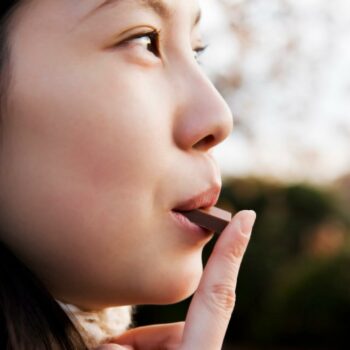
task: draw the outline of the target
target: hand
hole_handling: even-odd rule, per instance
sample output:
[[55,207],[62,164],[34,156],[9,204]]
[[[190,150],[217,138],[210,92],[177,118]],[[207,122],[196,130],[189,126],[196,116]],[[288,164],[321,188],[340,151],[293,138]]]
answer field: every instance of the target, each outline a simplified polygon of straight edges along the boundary
[[153,350],[158,349],[175,350],[217,350],[221,349],[229,321],[235,304],[236,296],[235,292],[238,274],[242,259],[249,241],[256,214],[251,211],[243,211],[235,215],[231,222],[222,233],[215,246],[206,266],[198,288],[192,300],[185,322],[135,328],[126,332],[113,340],[113,344],[106,344],[95,350]]

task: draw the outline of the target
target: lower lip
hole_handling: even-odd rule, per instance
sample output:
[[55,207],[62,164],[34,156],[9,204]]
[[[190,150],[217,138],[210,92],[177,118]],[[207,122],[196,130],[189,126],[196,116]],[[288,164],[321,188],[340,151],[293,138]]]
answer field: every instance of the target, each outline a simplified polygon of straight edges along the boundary
[[207,229],[201,227],[196,224],[192,223],[189,219],[180,213],[179,212],[171,211],[171,215],[175,220],[178,225],[184,230],[188,231],[190,234],[195,235],[200,237],[198,238],[207,238],[207,237],[212,235],[213,233],[214,232]]

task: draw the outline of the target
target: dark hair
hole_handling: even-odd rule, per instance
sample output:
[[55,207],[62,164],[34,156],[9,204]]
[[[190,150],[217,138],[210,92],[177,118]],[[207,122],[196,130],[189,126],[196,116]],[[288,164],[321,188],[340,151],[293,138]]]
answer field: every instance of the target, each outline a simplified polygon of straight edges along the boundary
[[[87,350],[81,335],[68,316],[41,282],[4,243],[0,241],[0,350]],[[11,26],[15,23],[14,17],[24,0],[2,0],[0,7],[0,109],[3,114],[6,95],[6,90],[10,77],[10,48],[9,37]]]

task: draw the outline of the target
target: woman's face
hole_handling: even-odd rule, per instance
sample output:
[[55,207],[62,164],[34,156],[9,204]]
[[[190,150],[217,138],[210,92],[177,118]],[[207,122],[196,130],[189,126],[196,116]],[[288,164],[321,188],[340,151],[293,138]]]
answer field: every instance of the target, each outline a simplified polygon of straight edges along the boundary
[[56,298],[88,309],[122,304],[171,303],[193,294],[202,272],[201,251],[212,235],[194,233],[180,225],[174,218],[172,209],[185,200],[220,185],[220,173],[210,153],[213,146],[224,140],[232,130],[232,118],[226,105],[203,73],[195,58],[194,51],[202,45],[198,27],[198,5],[195,0],[123,0],[113,1],[89,0],[34,0],[21,11],[11,36],[12,77],[6,114],[2,115],[0,161],[0,208],[3,231],[1,237],[31,269],[36,272]]

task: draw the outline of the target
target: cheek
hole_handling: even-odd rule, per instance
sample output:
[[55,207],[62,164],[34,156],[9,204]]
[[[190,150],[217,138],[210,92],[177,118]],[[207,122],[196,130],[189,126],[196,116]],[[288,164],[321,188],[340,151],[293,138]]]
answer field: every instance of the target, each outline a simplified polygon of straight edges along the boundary
[[[167,136],[169,127],[165,110],[159,110],[157,103],[133,86],[114,82],[104,83],[90,76],[81,81],[82,73],[77,77],[67,76],[64,83],[63,72],[58,81],[53,78],[49,87],[43,81],[34,86],[22,84],[14,91],[15,101],[22,101],[13,106],[13,117],[9,123],[4,153],[8,156],[2,162],[8,170],[6,175],[7,191],[6,209],[14,231],[22,234],[12,238],[23,248],[23,252],[43,274],[54,271],[58,275],[63,273],[78,274],[82,267],[96,271],[104,264],[96,265],[96,254],[104,255],[106,251],[111,251],[111,241],[118,245],[118,249],[128,249],[138,239],[136,235],[120,234],[129,231],[143,235],[134,218],[139,217],[141,222],[147,222],[150,212],[155,189],[159,180],[166,175],[162,166],[166,163],[165,150],[169,143]],[[123,85],[121,93],[115,92]]]
[[14,106],[13,118],[11,128],[18,135],[13,135],[14,140],[19,135],[16,147],[22,150],[30,150],[29,157],[35,158],[36,168],[41,163],[50,164],[50,168],[60,172],[65,171],[65,178],[77,181],[76,177],[84,176],[91,186],[97,188],[105,187],[113,190],[116,183],[122,189],[129,185],[146,182],[152,178],[164,154],[163,150],[169,145],[169,140],[171,121],[165,117],[169,115],[169,107],[159,104],[159,97],[147,92],[144,86],[150,86],[135,77],[131,79],[126,73],[114,77],[105,69],[99,72],[95,67],[94,71],[87,66],[79,71],[60,70],[56,68],[48,87],[48,79],[34,79],[29,85],[22,81],[14,95],[16,101],[21,103]]
[[[42,56],[31,55],[17,65],[17,76],[28,77],[16,83],[14,114],[19,117],[13,122],[12,129],[21,134],[23,142],[22,149],[31,149],[38,162],[51,163],[50,169],[54,169],[68,179],[89,181],[91,186],[97,189],[114,190],[116,183],[123,194],[129,186],[133,188],[144,185],[155,179],[154,175],[164,161],[167,148],[171,145],[171,105],[168,97],[167,89],[161,76],[148,73],[116,59],[112,54],[87,55],[82,63],[75,51],[71,52],[63,49],[61,53],[48,51]],[[30,61],[35,59],[36,64]]]

